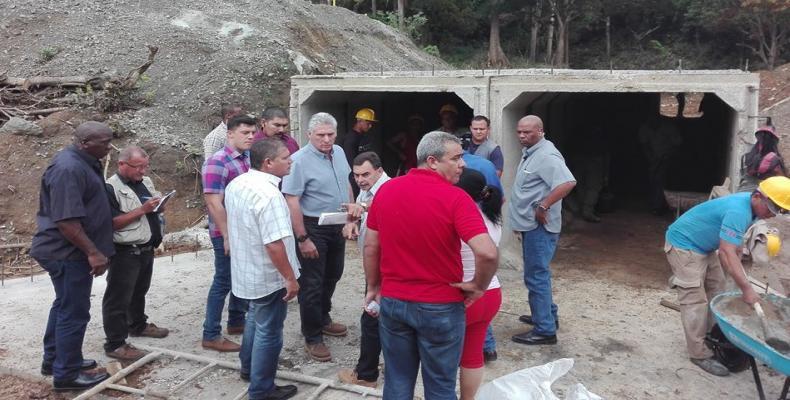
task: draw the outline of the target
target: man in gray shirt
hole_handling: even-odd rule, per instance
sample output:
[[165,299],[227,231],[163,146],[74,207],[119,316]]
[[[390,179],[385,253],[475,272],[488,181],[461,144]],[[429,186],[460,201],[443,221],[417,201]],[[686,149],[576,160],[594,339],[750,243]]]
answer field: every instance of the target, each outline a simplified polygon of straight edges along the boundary
[[535,326],[533,330],[512,336],[514,342],[530,345],[557,344],[556,331],[558,325],[557,308],[552,299],[551,276],[549,264],[554,255],[561,227],[561,215],[562,199],[569,194],[576,184],[575,179],[567,167],[563,157],[552,142],[544,138],[543,123],[539,117],[529,114],[518,121],[517,128],[519,142],[524,146],[522,159],[519,164],[509,202],[509,220],[511,227],[521,240],[524,262],[524,279],[528,292],[528,298],[531,315],[522,315],[518,320]]
[[[309,143],[291,155],[293,163],[290,174],[283,178],[282,187],[290,212],[295,236],[298,243],[298,256],[301,266],[299,301],[302,333],[305,338],[305,349],[309,356],[317,361],[331,361],[331,354],[323,341],[323,335],[344,336],[348,333],[345,325],[333,322],[329,314],[331,307],[331,299],[337,283],[342,275],[344,266],[345,240],[342,234],[343,225],[318,225],[321,212],[338,212],[344,203],[354,203],[348,177],[351,171],[342,148],[334,144],[337,137],[337,122],[331,114],[317,113],[310,118],[308,129]],[[351,204],[349,210],[357,218],[362,212],[362,208]]]

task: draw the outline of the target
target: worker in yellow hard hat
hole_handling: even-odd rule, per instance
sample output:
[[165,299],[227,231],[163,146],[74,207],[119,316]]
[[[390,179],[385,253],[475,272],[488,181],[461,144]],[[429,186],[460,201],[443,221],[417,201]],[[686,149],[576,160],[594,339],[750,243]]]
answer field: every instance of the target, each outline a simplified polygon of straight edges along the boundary
[[468,129],[460,127],[458,122],[459,118],[459,112],[456,106],[448,103],[442,106],[439,111],[439,115],[441,123],[441,126],[434,130],[450,133],[460,138],[469,133]]
[[[375,117],[375,111],[370,108],[360,108],[355,115],[355,121],[352,126],[350,131],[346,133],[342,143],[343,148],[349,165],[352,166],[353,160],[358,154],[372,150],[372,140],[369,133],[375,122],[378,122]],[[349,178],[354,194],[354,199],[359,193],[359,188],[352,176]]]
[[712,323],[707,302],[724,289],[724,270],[730,275],[741,290],[743,302],[752,305],[760,300],[745,274],[741,261],[739,248],[743,245],[745,233],[756,219],[767,219],[782,214],[787,214],[790,209],[790,179],[781,175],[763,180],[754,192],[741,192],[707,201],[692,208],[677,219],[667,230],[664,249],[673,273],[669,283],[677,289],[681,318],[686,340],[687,348],[691,362],[707,372],[720,376],[728,375],[729,371],[704,344],[704,339]]

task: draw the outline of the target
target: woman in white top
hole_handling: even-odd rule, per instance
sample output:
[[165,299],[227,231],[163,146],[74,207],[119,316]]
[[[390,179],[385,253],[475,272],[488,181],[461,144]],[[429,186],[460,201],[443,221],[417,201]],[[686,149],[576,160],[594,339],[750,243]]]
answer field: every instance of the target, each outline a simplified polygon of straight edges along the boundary
[[[483,352],[483,346],[487,328],[498,311],[501,304],[501,294],[499,280],[494,276],[485,294],[466,309],[466,329],[460,371],[461,400],[473,400],[482,381],[484,361]],[[487,186],[484,176],[476,170],[465,169],[456,185],[468,193],[477,204],[492,240],[498,247],[501,237],[501,218],[502,194],[498,188]],[[467,244],[462,242],[461,255],[464,273],[464,281],[472,281],[475,270],[474,256],[471,249]]]

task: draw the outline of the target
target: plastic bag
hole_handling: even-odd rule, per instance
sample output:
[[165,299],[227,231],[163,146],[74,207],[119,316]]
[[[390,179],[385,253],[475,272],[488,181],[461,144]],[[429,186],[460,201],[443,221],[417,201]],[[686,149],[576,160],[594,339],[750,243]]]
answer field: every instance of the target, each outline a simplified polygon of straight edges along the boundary
[[[551,385],[558,379],[563,376],[573,367],[574,361],[569,358],[562,358],[542,365],[520,370],[496,379],[480,387],[476,396],[476,400],[561,400],[551,391]],[[590,393],[582,384],[577,384],[571,387],[567,400],[600,400],[600,396]]]

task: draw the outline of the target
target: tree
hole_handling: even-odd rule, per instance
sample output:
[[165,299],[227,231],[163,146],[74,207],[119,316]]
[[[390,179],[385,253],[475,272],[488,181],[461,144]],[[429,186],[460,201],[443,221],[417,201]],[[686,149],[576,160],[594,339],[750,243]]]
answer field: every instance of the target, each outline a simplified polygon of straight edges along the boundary
[[524,1],[514,0],[490,0],[486,1],[481,1],[478,5],[478,10],[481,15],[487,15],[489,20],[489,31],[488,52],[487,65],[491,67],[501,68],[508,67],[510,63],[502,47],[501,36],[500,31],[503,26],[516,19],[520,13],[526,11],[522,7]]
[[740,0],[740,7],[747,23],[746,27],[741,28],[742,32],[751,39],[752,44],[743,44],[762,60],[769,70],[773,70],[781,51],[786,44],[787,33],[790,28],[790,0]]

